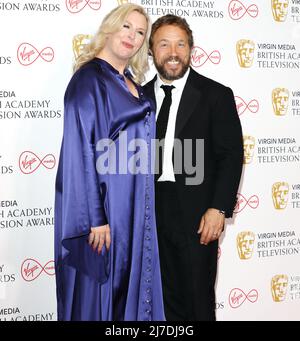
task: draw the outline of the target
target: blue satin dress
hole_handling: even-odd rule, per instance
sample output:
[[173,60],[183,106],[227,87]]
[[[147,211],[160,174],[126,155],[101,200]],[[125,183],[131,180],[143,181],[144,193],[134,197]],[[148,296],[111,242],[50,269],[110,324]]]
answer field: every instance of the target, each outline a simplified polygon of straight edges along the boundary
[[[149,161],[146,173],[133,174],[124,172],[124,163],[121,171],[117,168],[115,174],[103,174],[98,163],[99,159],[107,149],[100,150],[98,142],[102,139],[110,139],[113,143],[116,153],[109,152],[107,155],[117,156],[117,165],[127,152],[128,160],[137,155],[131,146],[127,151],[121,150],[120,131],[126,131],[128,144],[133,139],[142,139],[150,147],[151,139],[155,138],[155,113],[148,99],[144,97],[141,87],[137,86],[139,98],[134,97],[127,88],[124,77],[106,61],[95,58],[74,74],[65,92],[64,131],[56,182],[55,207],[55,256],[58,320],[89,321],[138,321],[165,320],[163,305],[160,269],[154,210],[154,184]],[[112,242],[109,251],[104,246],[99,256],[87,242],[91,226],[99,226],[107,223],[110,225]],[[148,161],[151,157],[151,148],[148,149]]]

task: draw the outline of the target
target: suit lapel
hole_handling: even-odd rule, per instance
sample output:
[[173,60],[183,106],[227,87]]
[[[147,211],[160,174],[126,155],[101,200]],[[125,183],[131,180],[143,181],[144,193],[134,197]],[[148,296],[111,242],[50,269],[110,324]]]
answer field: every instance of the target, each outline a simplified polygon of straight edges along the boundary
[[157,106],[155,93],[154,89],[154,85],[157,78],[157,74],[153,79],[143,86],[144,90],[146,94],[152,101],[154,105],[154,109],[156,110],[156,106]]
[[[178,137],[181,131],[184,127],[190,117],[193,113],[196,106],[202,99],[202,93],[200,89],[199,83],[199,78],[202,76],[192,69],[190,69],[190,73],[183,91],[178,110],[177,114],[175,132],[175,138],[179,138]],[[146,94],[152,101],[156,109],[156,100],[154,88],[154,85],[157,78],[157,75],[143,87]]]
[[193,113],[196,106],[202,99],[202,94],[200,89],[199,91],[199,84],[195,84],[197,83],[196,75],[199,76],[192,68],[183,91],[182,95],[177,114],[175,132],[175,138],[179,138],[178,137],[181,131],[184,127],[190,117]]

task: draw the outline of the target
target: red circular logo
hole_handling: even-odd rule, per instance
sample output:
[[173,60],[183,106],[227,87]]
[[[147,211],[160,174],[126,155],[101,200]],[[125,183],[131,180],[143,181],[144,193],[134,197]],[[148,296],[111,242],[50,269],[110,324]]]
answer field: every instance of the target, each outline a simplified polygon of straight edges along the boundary
[[24,280],[29,282],[34,280],[40,276],[44,271],[47,275],[51,276],[55,275],[55,270],[54,261],[48,261],[43,267],[37,260],[29,258],[25,260],[24,260],[21,266],[21,273],[22,277]]
[[99,10],[101,7],[101,0],[66,0],[66,4],[67,10],[71,13],[75,14],[81,12],[84,8],[88,7],[93,10]]
[[192,66],[196,67],[200,67],[204,65],[208,60],[212,63],[215,64],[219,64],[221,60],[221,55],[219,51],[217,50],[215,50],[208,54],[203,48],[196,46],[194,46],[192,50],[191,57],[191,62]]
[[26,174],[30,174],[36,171],[40,166],[41,165],[50,170],[54,168],[56,163],[56,160],[53,154],[48,154],[41,159],[34,153],[30,151],[23,151],[19,158],[19,167],[22,173]]
[[17,53],[17,57],[20,64],[24,66],[28,66],[34,63],[37,59],[41,58],[42,59],[46,62],[51,62],[54,58],[54,50],[50,47],[46,47],[44,48],[39,52],[32,44],[28,43],[22,43],[18,48]]

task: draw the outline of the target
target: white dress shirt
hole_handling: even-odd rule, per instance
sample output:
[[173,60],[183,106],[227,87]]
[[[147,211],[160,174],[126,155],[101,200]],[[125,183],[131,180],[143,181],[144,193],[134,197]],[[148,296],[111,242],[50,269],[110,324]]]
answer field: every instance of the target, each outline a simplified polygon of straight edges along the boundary
[[154,86],[157,107],[156,116],[156,121],[165,95],[164,91],[161,87],[161,85],[172,85],[175,87],[172,91],[172,103],[170,109],[167,128],[166,132],[164,150],[164,155],[162,169],[162,173],[157,181],[170,181],[175,182],[174,170],[172,160],[172,155],[174,143],[175,127],[177,114],[183,90],[185,86],[188,76],[190,72],[190,67],[183,77],[179,79],[172,82],[172,84],[164,83],[159,76],[158,76]]

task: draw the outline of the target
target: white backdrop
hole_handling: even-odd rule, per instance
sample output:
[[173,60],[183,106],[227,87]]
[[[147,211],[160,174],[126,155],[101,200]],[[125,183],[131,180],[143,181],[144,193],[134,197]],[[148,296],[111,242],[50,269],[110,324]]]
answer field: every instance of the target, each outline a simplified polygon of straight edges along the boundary
[[[300,0],[278,0],[287,6],[276,6],[283,11],[281,16],[272,15],[272,0],[217,0],[213,1],[159,0],[131,0],[145,7],[153,22],[159,16],[169,13],[180,15],[187,19],[194,33],[195,45],[192,58],[192,65],[196,71],[231,87],[234,92],[245,138],[245,151],[248,155],[243,172],[234,219],[228,220],[226,230],[220,244],[217,290],[217,320],[300,320],[300,225],[299,221],[300,203],[300,87],[299,83],[300,55]],[[0,60],[0,320],[56,320],[55,280],[53,263],[54,185],[62,133],[64,91],[71,76],[75,50],[72,46],[73,38],[79,34],[90,35],[95,33],[104,15],[121,2],[116,0],[11,0],[0,2],[0,27],[1,37]],[[272,100],[272,92],[276,88],[281,96]],[[237,44],[242,58],[242,65],[238,61]],[[152,65],[148,80],[155,74]],[[277,195],[273,202],[272,187]],[[279,110],[276,115],[274,108],[275,102]]]

